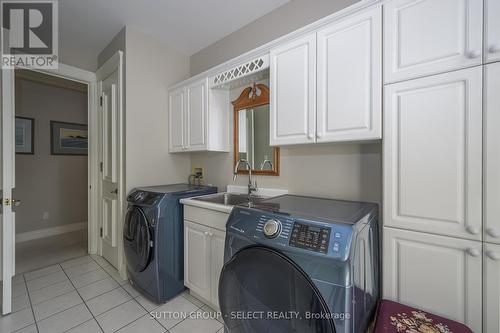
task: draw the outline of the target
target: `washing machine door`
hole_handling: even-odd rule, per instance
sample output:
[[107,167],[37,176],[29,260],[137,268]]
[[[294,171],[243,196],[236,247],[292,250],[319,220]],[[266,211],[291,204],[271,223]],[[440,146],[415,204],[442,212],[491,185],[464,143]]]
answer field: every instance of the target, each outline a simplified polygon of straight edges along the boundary
[[124,242],[124,250],[128,268],[135,272],[141,272],[146,268],[150,261],[152,249],[150,245],[152,240],[147,219],[141,208],[136,206],[130,206],[126,215],[123,234]]
[[306,274],[290,259],[275,250],[258,246],[244,249],[235,254],[232,259],[224,265],[219,282],[219,302],[223,318],[230,333],[249,333],[262,332],[285,333],[297,332],[304,333],[334,333],[335,329],[331,314],[324,300],[316,287]]

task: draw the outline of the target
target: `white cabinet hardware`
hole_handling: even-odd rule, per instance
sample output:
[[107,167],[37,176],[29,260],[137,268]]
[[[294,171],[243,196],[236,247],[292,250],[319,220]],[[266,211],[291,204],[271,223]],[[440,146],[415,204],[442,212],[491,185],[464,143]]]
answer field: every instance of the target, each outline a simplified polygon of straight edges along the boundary
[[479,234],[480,230],[478,227],[474,226],[467,226],[466,228],[467,232],[471,233],[469,234],[475,235]]
[[500,236],[500,231],[498,229],[494,228],[487,228],[486,231],[487,234],[492,237],[497,238]]
[[469,255],[473,257],[479,257],[481,255],[481,251],[475,248],[469,248],[466,250]]

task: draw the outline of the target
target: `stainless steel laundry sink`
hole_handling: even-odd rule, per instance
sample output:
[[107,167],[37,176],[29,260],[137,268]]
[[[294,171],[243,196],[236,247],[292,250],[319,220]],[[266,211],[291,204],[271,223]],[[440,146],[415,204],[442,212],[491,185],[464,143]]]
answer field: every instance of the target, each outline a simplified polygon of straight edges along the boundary
[[229,206],[232,206],[252,202],[258,202],[264,199],[263,197],[254,196],[250,196],[250,198],[247,194],[231,193],[224,192],[220,193],[193,198],[191,199],[196,200]]

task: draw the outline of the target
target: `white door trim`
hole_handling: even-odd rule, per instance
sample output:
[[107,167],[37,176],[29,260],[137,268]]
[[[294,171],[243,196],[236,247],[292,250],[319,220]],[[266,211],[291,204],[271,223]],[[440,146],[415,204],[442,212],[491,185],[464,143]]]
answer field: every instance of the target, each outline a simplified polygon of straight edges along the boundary
[[97,110],[97,100],[96,95],[97,91],[96,84],[96,74],[92,72],[68,65],[60,63],[57,69],[29,69],[36,71],[74,81],[80,82],[88,85],[88,120],[89,142],[88,169],[88,225],[88,253],[95,254],[98,250],[98,196],[98,182],[97,184],[99,163],[98,158],[98,142],[97,137],[98,133]]

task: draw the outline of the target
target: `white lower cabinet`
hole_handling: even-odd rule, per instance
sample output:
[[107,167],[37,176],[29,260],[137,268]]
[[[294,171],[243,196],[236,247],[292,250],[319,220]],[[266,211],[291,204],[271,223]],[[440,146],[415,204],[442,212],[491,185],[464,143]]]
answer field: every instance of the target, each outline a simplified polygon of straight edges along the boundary
[[225,232],[208,226],[186,220],[184,220],[184,283],[187,288],[198,297],[211,306],[217,309],[219,308],[218,297],[218,284],[220,275],[224,262],[224,254]]
[[484,333],[496,333],[500,332],[500,245],[484,243],[484,261],[484,304],[483,306],[484,310],[483,317]]
[[[396,229],[384,227],[383,297],[392,300],[427,311],[466,324],[475,332],[482,332],[482,242]],[[492,302],[498,303],[498,274],[499,270],[497,265],[496,295],[492,295]]]
[[184,222],[184,223],[184,258],[185,262],[184,271],[184,282],[186,287],[187,287],[201,297],[206,299],[210,299],[211,295],[210,278],[210,240],[208,234],[211,228],[187,221]]
[[224,265],[224,255],[225,237],[225,233],[216,229],[212,229],[210,234],[211,240],[210,244],[211,262],[211,270],[210,274],[211,282],[211,302],[219,308],[218,293],[219,280],[222,269]]

